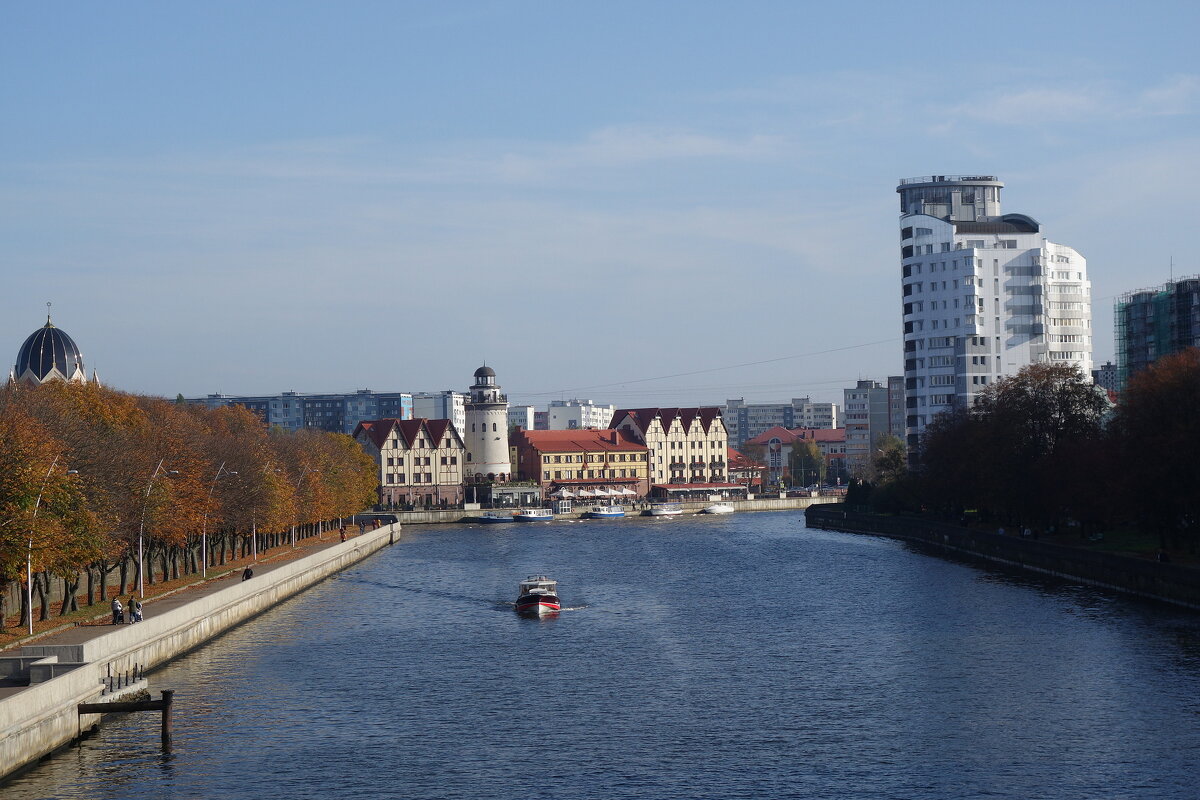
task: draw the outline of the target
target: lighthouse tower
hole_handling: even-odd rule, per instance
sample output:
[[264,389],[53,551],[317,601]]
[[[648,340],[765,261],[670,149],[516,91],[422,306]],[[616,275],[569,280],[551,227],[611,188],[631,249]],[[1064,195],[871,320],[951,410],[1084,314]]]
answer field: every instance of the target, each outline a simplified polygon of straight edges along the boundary
[[492,481],[507,481],[511,469],[508,444],[508,407],[507,398],[496,383],[496,372],[489,367],[483,366],[474,372],[475,383],[470,387],[470,398],[465,404],[466,429],[464,435],[467,452],[467,480],[475,482]]

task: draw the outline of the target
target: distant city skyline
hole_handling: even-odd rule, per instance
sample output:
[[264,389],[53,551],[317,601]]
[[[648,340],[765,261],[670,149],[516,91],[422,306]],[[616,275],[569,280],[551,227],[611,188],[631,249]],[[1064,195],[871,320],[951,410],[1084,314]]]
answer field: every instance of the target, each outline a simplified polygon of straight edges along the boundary
[[902,373],[896,181],[919,174],[996,174],[1007,183],[1005,206],[1027,212],[1086,257],[1093,293],[1094,361],[1114,360],[1113,305],[1118,296],[1178,276],[1200,273],[1192,246],[1191,176],[1200,173],[1200,70],[1191,41],[1200,13],[1191,3],[1151,2],[1139,6],[1014,3],[960,8],[954,16],[904,15],[893,3],[822,8],[781,2],[567,5],[467,2],[444,8],[415,3],[123,5],[66,3],[7,7],[0,126],[0,345],[12,365],[21,342],[45,321],[45,302],[107,386],[152,394],[463,390],[472,368],[493,364],[514,404],[585,397],[625,407],[723,404],[725,399],[839,401],[845,387]]

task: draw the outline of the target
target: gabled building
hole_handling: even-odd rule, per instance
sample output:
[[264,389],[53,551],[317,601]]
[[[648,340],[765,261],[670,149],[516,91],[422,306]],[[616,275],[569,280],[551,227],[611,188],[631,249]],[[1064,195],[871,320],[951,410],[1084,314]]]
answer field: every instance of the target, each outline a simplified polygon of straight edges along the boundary
[[352,435],[377,462],[379,477],[379,504],[384,507],[410,506],[423,507],[442,507],[461,505],[464,500],[463,476],[466,462],[464,442],[453,424],[447,419],[431,420],[422,418],[407,420],[386,418],[359,422]]
[[511,458],[520,480],[536,481],[540,485],[545,496],[566,499],[629,501],[646,496],[649,490],[647,448],[623,430],[569,430],[535,431],[520,429],[513,433],[510,444]]
[[790,472],[792,452],[797,442],[808,440],[815,442],[825,461],[827,483],[840,479],[844,484],[848,479],[847,458],[847,429],[796,428],[791,430],[777,427],[763,433],[747,442],[747,450],[761,453],[766,466],[768,483],[806,485],[813,481],[814,476],[793,476]]
[[682,499],[720,494],[740,493],[745,488],[730,481],[727,469],[728,437],[719,407],[694,408],[650,408],[617,410],[609,427],[623,432],[647,447],[652,495]]

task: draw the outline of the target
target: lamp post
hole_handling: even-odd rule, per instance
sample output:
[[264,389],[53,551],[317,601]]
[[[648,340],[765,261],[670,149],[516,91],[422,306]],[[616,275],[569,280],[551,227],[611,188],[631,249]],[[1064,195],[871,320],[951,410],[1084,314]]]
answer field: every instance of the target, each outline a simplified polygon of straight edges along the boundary
[[218,480],[223,475],[236,476],[238,472],[225,469],[225,463],[223,460],[211,483],[205,508],[202,525],[202,546],[201,550],[202,564],[202,577],[206,578],[207,558],[207,542],[206,531],[208,511],[212,501],[212,497]]
[[161,473],[169,477],[179,476],[178,470],[163,470],[164,457],[160,459],[148,483],[139,526],[138,541],[138,587],[139,597],[144,598],[144,549],[143,545],[145,517],[149,499],[155,479]]
[[[33,543],[36,521],[44,491],[62,453],[56,455],[47,471],[37,496],[29,530],[27,557],[27,577],[26,592],[29,634],[33,635],[34,629],[32,598],[32,557]],[[72,475],[78,474],[76,470],[67,470],[65,474]]]

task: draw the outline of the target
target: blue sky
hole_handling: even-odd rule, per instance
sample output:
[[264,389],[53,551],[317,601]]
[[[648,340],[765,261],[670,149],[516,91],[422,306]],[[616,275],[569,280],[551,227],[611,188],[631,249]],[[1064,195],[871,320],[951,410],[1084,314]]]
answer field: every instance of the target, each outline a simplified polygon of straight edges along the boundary
[[1090,262],[1096,362],[1113,357],[1112,300],[1121,293],[1175,276],[1199,274],[1193,184],[1200,173],[1200,72],[1195,43],[1200,7],[1192,3],[808,4],[795,2],[87,3],[6,3],[0,14],[0,337],[14,357],[25,336],[44,321],[44,302],[110,385],[155,395],[462,388],[485,359],[517,402],[577,396],[629,406],[719,403],[729,397],[834,399],[858,378],[880,379],[901,369],[896,181],[926,174],[989,173],[1005,181],[1004,209],[1038,218],[1050,239],[1077,248]]

